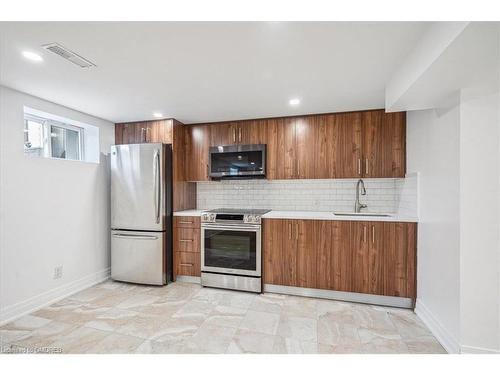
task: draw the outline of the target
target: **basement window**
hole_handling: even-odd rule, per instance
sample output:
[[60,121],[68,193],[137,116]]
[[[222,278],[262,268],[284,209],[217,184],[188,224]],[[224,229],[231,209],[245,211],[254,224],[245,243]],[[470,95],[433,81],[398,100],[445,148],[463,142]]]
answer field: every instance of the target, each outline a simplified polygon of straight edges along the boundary
[[99,163],[99,128],[61,117],[26,107],[24,109],[24,153],[29,156],[92,162]]

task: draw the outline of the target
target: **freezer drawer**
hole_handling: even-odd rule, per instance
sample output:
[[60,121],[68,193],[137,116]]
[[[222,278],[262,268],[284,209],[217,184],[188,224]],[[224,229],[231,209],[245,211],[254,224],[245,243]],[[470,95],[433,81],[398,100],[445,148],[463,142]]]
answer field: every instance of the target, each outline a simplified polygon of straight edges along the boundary
[[162,285],[166,284],[166,265],[164,240],[165,236],[165,232],[145,232],[123,231],[112,230],[111,233],[111,278],[115,280],[144,284]]

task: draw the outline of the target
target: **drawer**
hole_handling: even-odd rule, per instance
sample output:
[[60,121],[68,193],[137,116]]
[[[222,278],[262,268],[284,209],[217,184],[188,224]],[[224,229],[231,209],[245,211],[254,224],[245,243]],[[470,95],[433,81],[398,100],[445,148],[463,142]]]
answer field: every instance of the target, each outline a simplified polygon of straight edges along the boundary
[[193,276],[200,276],[200,263],[201,265],[200,253],[188,252],[174,252],[174,258],[176,273],[176,275]]
[[174,228],[190,228],[199,229],[200,227],[200,217],[192,216],[174,216]]
[[193,252],[200,253],[200,229],[183,228],[174,228],[174,239],[173,237],[174,245],[174,251]]

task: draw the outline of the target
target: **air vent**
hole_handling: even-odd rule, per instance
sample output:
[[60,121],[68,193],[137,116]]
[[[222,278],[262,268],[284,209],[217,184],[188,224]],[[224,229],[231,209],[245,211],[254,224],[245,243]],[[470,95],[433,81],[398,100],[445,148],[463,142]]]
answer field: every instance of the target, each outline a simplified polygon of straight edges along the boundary
[[54,53],[83,68],[88,68],[96,66],[95,64],[73,52],[69,50],[61,45],[57,43],[52,43],[50,44],[42,45],[43,48]]

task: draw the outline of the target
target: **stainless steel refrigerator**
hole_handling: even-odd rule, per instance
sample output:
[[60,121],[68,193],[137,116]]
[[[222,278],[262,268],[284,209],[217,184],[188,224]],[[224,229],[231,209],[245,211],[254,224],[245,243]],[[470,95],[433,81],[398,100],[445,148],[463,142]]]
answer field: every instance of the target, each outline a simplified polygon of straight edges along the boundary
[[171,280],[172,266],[172,178],[171,145],[152,144],[139,144],[117,145],[111,147],[111,279],[142,284],[162,285]]

